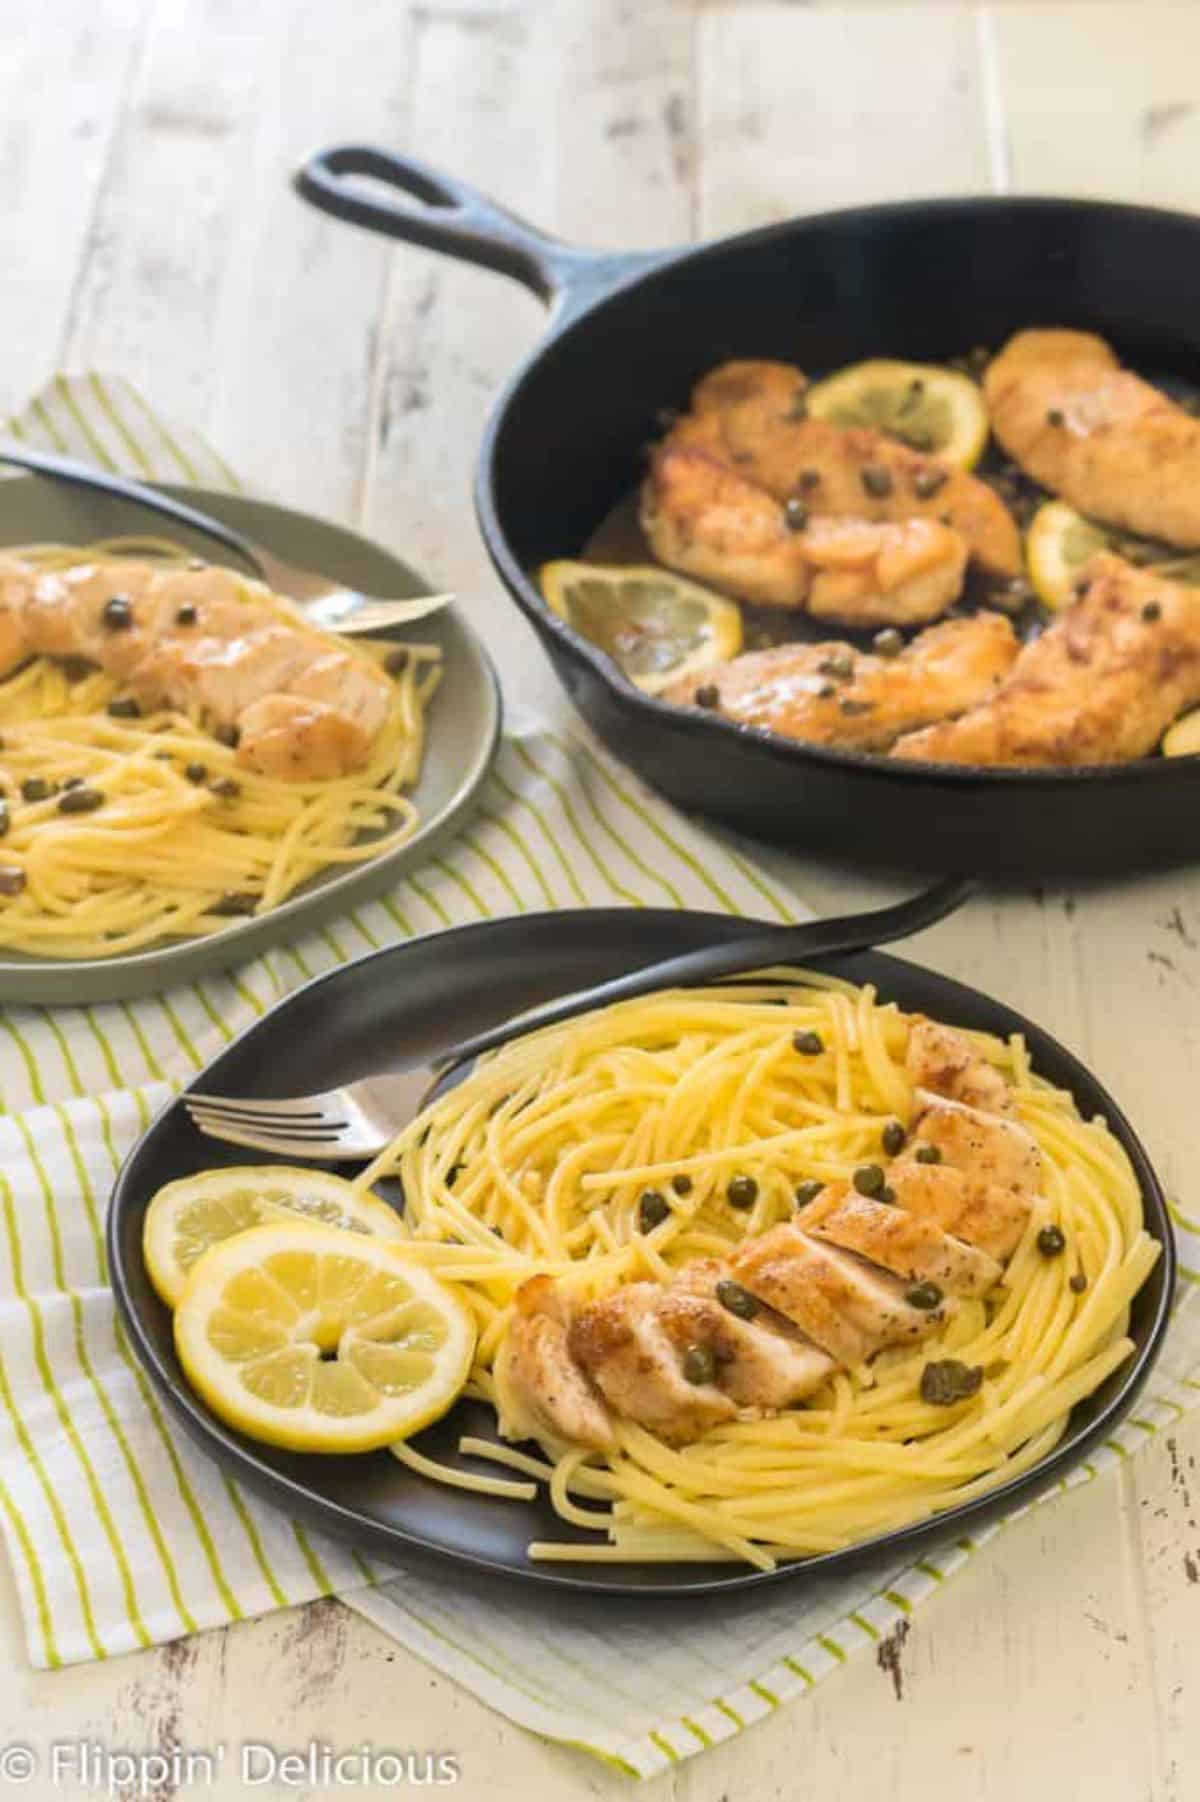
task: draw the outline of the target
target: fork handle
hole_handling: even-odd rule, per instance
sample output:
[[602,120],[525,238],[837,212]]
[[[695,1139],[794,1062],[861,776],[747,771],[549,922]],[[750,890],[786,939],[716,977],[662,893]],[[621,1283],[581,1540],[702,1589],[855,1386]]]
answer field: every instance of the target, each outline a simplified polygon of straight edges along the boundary
[[907,937],[956,911],[977,887],[974,878],[950,877],[905,900],[877,910],[749,932],[746,936],[712,945],[636,970],[583,991],[576,991],[484,1031],[448,1049],[435,1063],[442,1072],[519,1036],[568,1020],[583,1013],[671,986],[695,985],[802,957],[818,957],[861,950]]
[[257,576],[262,576],[262,566],[254,545],[237,531],[208,515],[135,480],[101,470],[81,460],[0,442],[0,463],[12,465],[84,489],[132,502],[218,542],[235,552]]

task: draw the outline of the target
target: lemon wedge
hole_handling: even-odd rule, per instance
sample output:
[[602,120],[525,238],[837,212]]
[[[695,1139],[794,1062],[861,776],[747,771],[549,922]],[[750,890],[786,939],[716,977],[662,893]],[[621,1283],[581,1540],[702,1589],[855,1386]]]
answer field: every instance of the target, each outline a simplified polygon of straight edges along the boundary
[[391,1239],[404,1237],[399,1215],[378,1198],[325,1171],[278,1165],[226,1167],[202,1172],[167,1184],[153,1196],[143,1224],[143,1255],[152,1284],[168,1308],[176,1305],[191,1267],[211,1246],[249,1228],[279,1220],[297,1219]]
[[1164,756],[1176,757],[1200,754],[1200,707],[1183,715],[1175,721],[1163,738],[1161,748]]
[[473,1314],[458,1294],[406,1255],[403,1244],[325,1226],[281,1220],[228,1237],[198,1258],[186,1281],[174,1317],[175,1347],[188,1383],[221,1421],[255,1439],[304,1453],[343,1454],[377,1449],[415,1433],[445,1412],[460,1393],[471,1367],[476,1335]]
[[1069,605],[1075,597],[1075,587],[1086,564],[1094,554],[1111,546],[1111,536],[1063,502],[1044,503],[1035,514],[1028,531],[1026,553],[1030,581],[1038,597],[1047,607],[1056,610]]
[[968,376],[941,366],[886,359],[874,359],[846,367],[812,386],[806,395],[809,416],[846,426],[867,426],[883,431],[948,464],[968,470],[978,462],[988,441],[989,421],[981,389]]
[[701,586],[657,566],[609,566],[562,560],[544,565],[540,572],[541,591],[549,607],[583,636],[612,656],[629,679],[647,694],[658,694],[670,684],[739,654],[743,642],[742,616],[736,604]]

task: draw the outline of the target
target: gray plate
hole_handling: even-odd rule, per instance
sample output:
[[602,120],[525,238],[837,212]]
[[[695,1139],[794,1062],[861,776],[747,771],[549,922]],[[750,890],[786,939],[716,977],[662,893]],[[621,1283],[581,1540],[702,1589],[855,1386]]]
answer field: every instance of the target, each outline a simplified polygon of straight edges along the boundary
[[[413,795],[423,822],[412,839],[383,857],[314,878],[285,903],[264,917],[236,921],[214,935],[97,960],[38,958],[0,950],[0,1002],[40,1004],[79,1004],[130,998],[163,989],[242,962],[388,890],[406,869],[425,860],[459,823],[489,767],[500,731],[500,690],[489,658],[471,627],[452,609],[387,635],[439,644],[445,660],[445,677],[432,703],[424,767]],[[164,491],[200,507],[291,562],[369,591],[400,597],[429,592],[431,584],[389,552],[340,526],[261,501],[200,489],[164,485]],[[0,546],[48,539],[81,543],[118,534],[162,532],[219,561],[225,550],[133,505],[34,477],[0,480]]]

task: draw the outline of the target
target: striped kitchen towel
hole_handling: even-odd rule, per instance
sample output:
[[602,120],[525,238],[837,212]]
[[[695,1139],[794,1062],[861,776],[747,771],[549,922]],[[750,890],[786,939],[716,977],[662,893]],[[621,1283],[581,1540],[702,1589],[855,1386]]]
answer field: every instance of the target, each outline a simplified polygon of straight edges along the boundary
[[[366,950],[449,925],[519,911],[597,904],[695,906],[790,920],[808,910],[732,848],[680,818],[569,723],[509,731],[472,819],[444,851],[382,898],[234,972],[126,1005],[0,1012],[0,1214],[0,1522],[17,1577],[31,1660],[44,1667],[103,1657],[334,1592],[403,1644],[517,1723],[595,1754],[632,1776],[646,1776],[730,1736],[818,1683],[856,1650],[878,1641],[971,1556],[983,1539],[947,1539],[914,1565],[872,1568],[646,1616],[486,1582],[392,1572],[306,1530],[245,1493],[179,1436],[155,1399],[119,1328],[107,1283],[101,1225],[107,1192],[120,1161],[157,1109],[232,1036],[304,980]],[[28,439],[138,472],[228,485],[232,474],[197,435],[162,422],[123,380],[90,375],[57,378],[10,427]],[[1087,1481],[1200,1400],[1200,1316],[1191,1305],[1178,1313],[1168,1352],[1139,1413],[1069,1484]],[[1177,1217],[1183,1262],[1200,1272],[1200,1224]]]

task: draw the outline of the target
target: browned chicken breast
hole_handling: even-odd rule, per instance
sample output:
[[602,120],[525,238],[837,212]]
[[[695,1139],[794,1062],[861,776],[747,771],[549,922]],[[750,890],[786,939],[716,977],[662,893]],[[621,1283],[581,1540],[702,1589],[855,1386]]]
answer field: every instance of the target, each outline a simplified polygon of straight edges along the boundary
[[1126,761],[1151,753],[1175,717],[1200,699],[1200,593],[1102,552],[1087,565],[1085,592],[1036,639],[1022,649],[1008,677],[991,697],[961,717],[902,737],[892,751],[898,757],[977,765],[1075,766]]
[[231,572],[208,566],[193,570],[170,569],[135,560],[103,566],[85,564],[43,573],[13,557],[0,560],[0,676],[36,655],[87,660],[125,684],[146,708],[166,707],[199,715],[211,729],[238,729],[238,762],[245,768],[286,779],[313,780],[346,775],[366,763],[390,707],[390,686],[384,672],[363,655],[269,612]]
[[733,1277],[763,1302],[798,1325],[802,1332],[841,1364],[857,1366],[888,1345],[919,1340],[944,1324],[954,1305],[949,1299],[926,1311],[905,1300],[905,1284],[855,1256],[809,1237],[797,1224],[788,1221],[741,1245],[729,1261]]
[[951,1294],[972,1295],[984,1294],[1001,1279],[1000,1262],[975,1246],[942,1230],[933,1219],[908,1212],[905,1207],[867,1198],[845,1184],[829,1183],[819,1196],[796,1216],[796,1225],[815,1237],[855,1253],[908,1282],[931,1281]]
[[666,690],[664,699],[695,704],[698,693],[724,717],[809,742],[867,750],[884,750],[922,722],[939,721],[967,711],[995,692],[1015,662],[1020,647],[1009,622],[1002,614],[986,612],[928,627],[893,658],[858,651],[847,643],[789,644],[740,656]]
[[657,453],[642,491],[641,524],[658,561],[756,604],[805,610],[814,617],[853,625],[918,624],[938,617],[960,596],[966,562],[966,543],[958,533],[933,518],[880,522],[790,511],[770,493],[706,453],[667,448]]
[[719,1384],[739,1406],[775,1410],[806,1398],[832,1373],[836,1364],[791,1322],[760,1304],[745,1290],[736,1300],[745,1309],[755,1308],[748,1319],[729,1310],[722,1299],[732,1279],[727,1264],[705,1258],[686,1264],[666,1293],[662,1316],[666,1330],[676,1344],[701,1343],[711,1347],[717,1363]]
[[674,423],[665,441],[668,448],[704,451],[783,501],[795,497],[813,514],[846,516],[877,522],[929,517],[953,528],[966,542],[970,556],[995,575],[1011,578],[1021,574],[1020,536],[1015,522],[996,493],[980,479],[867,428],[847,428],[804,416],[805,377],[799,369],[779,362],[746,360],[724,363],[705,377],[692,392],[691,410]]
[[515,1317],[497,1357],[497,1372],[516,1403],[516,1416],[507,1424],[522,1437],[534,1437],[545,1431],[553,1437],[603,1450],[614,1444],[613,1428],[603,1401],[568,1349],[569,1309],[552,1278],[542,1275],[525,1282],[517,1292]]
[[569,1329],[568,1343],[571,1356],[596,1385],[614,1410],[676,1444],[697,1438],[712,1425],[736,1416],[735,1402],[713,1381],[691,1381],[684,1373],[680,1344],[666,1329],[661,1313],[667,1291],[655,1283],[632,1283],[580,1311]]
[[1085,513],[1134,532],[1187,548],[1200,547],[1200,423],[1149,383],[1121,368],[1111,348],[1099,336],[1068,330],[1048,329],[1018,332],[990,364],[983,383],[993,427],[1001,444],[1034,478]]
[[931,1020],[917,1016],[910,1029],[905,1060],[906,1070],[917,1089],[992,1113],[1016,1117],[1010,1088],[1002,1073],[962,1034]]

